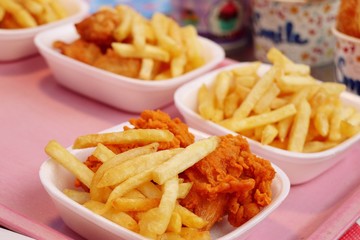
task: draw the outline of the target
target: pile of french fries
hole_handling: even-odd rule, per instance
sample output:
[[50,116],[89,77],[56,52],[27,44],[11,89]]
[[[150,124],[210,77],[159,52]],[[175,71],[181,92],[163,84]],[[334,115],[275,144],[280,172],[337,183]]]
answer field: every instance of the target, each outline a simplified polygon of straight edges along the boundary
[[[161,13],[155,13],[151,19],[147,19],[130,7],[125,5],[119,5],[114,7],[104,7],[99,10],[111,10],[121,15],[122,20],[115,30],[113,34],[116,41],[112,43],[112,47],[117,54],[123,57],[134,58],[140,58],[142,62],[139,74],[139,78],[145,80],[162,80],[177,77],[201,66],[205,63],[202,47],[199,41],[197,31],[193,25],[182,27],[171,18]],[[130,43],[127,41],[131,39]]]
[[[154,129],[131,129],[119,132],[92,134],[78,137],[73,145],[73,149],[94,148],[92,155],[102,162],[101,166],[94,172],[87,167],[84,163],[53,139],[45,146],[45,152],[55,161],[67,169],[90,190],[89,192],[70,189],[64,189],[64,193],[75,201],[94,212],[130,230],[152,239],[210,239],[210,232],[201,230],[207,222],[179,204],[178,199],[185,198],[192,187],[192,183],[185,182],[177,175],[216,149],[219,143],[219,137],[212,137],[200,140],[184,148],[179,148],[164,150],[158,150],[159,142],[171,142],[175,136],[169,131]],[[142,145],[117,155],[104,145],[109,144],[124,144],[130,142]]]
[[198,92],[198,112],[204,118],[261,143],[289,151],[309,153],[322,151],[335,146],[358,133],[360,129],[360,112],[353,107],[348,106],[341,101],[340,95],[345,89],[344,85],[337,83],[316,81],[310,74],[310,66],[294,63],[278,50],[273,47],[268,53],[268,59],[272,64],[271,68],[262,76],[257,75],[261,62],[253,62],[248,65],[219,73],[211,86],[202,85]]
[[68,14],[63,6],[59,4],[58,0],[0,0],[0,25],[4,28],[29,28],[60,20],[68,16]]

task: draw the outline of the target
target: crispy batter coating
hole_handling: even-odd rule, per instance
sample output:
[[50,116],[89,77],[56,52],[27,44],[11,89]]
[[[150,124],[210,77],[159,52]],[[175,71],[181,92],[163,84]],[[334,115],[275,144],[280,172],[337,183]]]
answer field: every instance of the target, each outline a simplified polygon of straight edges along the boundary
[[360,0],[342,0],[338,11],[337,22],[337,29],[341,32],[348,35],[358,38],[360,38]]
[[97,12],[96,12],[75,25],[77,31],[81,37],[83,39],[89,42],[91,42],[104,47],[109,47],[114,40],[113,33],[114,31],[121,21],[121,16],[115,12],[110,10],[102,10]]
[[218,221],[227,214],[229,222],[234,226],[239,226],[258,213],[262,208],[271,202],[271,182],[276,174],[269,161],[262,159],[251,153],[249,146],[245,138],[241,136],[226,135],[228,136],[222,136],[220,146],[213,152],[192,167],[184,171],[182,175],[187,181],[193,182],[193,186],[188,196],[180,203],[209,222],[206,228],[208,230]]
[[181,147],[186,147],[194,142],[194,135],[189,132],[188,126],[184,123],[178,118],[171,119],[169,115],[159,110],[154,111],[152,110],[144,110],[141,114],[139,119],[130,119],[130,123],[136,127],[134,128],[145,129],[161,129],[168,130],[174,134],[175,138],[170,147],[165,147],[166,149],[170,148]]
[[95,44],[86,41],[81,39],[78,39],[73,42],[69,43],[67,43],[60,41],[56,41],[53,43],[53,47],[60,50],[61,53],[72,58],[82,62],[88,64],[92,65],[95,61],[97,59],[102,55],[101,49]]
[[137,78],[141,67],[141,60],[133,58],[123,58],[116,54],[112,49],[108,49],[104,55],[101,49],[98,45],[86,41],[82,39],[78,39],[73,42],[67,43],[60,41],[56,41],[53,43],[53,47],[60,50],[61,53],[72,58],[82,62],[104,70],[118,74],[123,76]]

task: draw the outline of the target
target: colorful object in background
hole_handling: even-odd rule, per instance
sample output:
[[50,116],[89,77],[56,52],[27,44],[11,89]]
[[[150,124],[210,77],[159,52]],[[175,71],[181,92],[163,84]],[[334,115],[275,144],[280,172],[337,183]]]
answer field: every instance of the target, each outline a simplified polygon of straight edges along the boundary
[[338,81],[343,83],[347,86],[348,90],[349,90],[360,95],[360,39],[353,37],[347,35],[340,32],[335,28],[333,28],[333,33],[336,38],[336,51],[334,60],[336,67],[336,73]]
[[244,45],[248,41],[249,25],[249,7],[248,0],[181,0],[183,1],[176,0],[172,0],[172,8],[173,10],[172,15],[175,19],[178,22],[182,25],[192,24],[196,27],[200,35],[215,41],[228,50]]
[[123,4],[128,5],[135,9],[137,11],[141,13],[141,15],[147,18],[151,18],[152,14],[156,12],[161,12],[165,14],[170,14],[171,10],[171,7],[170,0],[92,0],[91,2],[90,0],[91,8],[91,12],[95,12],[98,8],[105,5],[112,6]]
[[313,66],[318,66],[331,63],[334,53],[334,48],[335,40],[331,32],[331,28],[335,23],[337,11],[339,3],[338,0],[326,0],[307,3],[299,1],[253,0],[253,29],[255,49],[255,57],[259,60],[266,61],[266,54],[271,47],[276,47],[291,59],[296,62],[302,63]]

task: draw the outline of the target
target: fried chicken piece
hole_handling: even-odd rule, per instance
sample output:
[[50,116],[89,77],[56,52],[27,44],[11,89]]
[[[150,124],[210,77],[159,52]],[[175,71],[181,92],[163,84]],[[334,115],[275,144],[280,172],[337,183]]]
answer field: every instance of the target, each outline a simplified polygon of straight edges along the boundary
[[100,57],[93,62],[93,66],[107,71],[113,72],[113,73],[128,77],[137,78],[141,68],[141,61],[140,59],[132,58],[124,58],[115,53],[112,49],[108,49],[105,55],[100,56]]
[[135,128],[142,129],[161,129],[168,130],[174,134],[175,138],[172,144],[171,148],[182,147],[184,148],[193,143],[194,143],[194,135],[189,132],[189,127],[178,118],[172,118],[166,113],[159,110],[144,110],[141,114],[139,119],[130,119],[129,121]]
[[92,43],[90,43],[81,39],[78,39],[71,43],[67,43],[60,41],[56,41],[53,43],[53,47],[59,50],[63,54],[71,58],[75,59],[84,63],[92,65],[102,54],[101,50],[96,44]]
[[61,53],[69,57],[101,69],[125,76],[135,78],[137,77],[141,67],[141,60],[133,58],[123,58],[116,54],[112,49],[107,49],[106,54],[102,54],[101,48],[95,44],[86,41],[82,39],[78,39],[71,43],[67,43],[60,41],[56,41],[53,43],[53,47],[60,50]]
[[342,0],[340,4],[340,6],[338,10],[337,21],[337,26],[336,26],[339,31],[345,34],[358,38],[360,38],[360,0]]
[[193,182],[193,186],[186,198],[181,201],[182,205],[208,221],[208,225],[204,229],[209,230],[215,223],[221,220],[223,216],[228,215],[229,222],[234,226],[239,226],[258,213],[262,207],[268,205],[271,201],[271,182],[276,174],[269,161],[260,158],[251,153],[249,146],[245,138],[241,136],[226,135],[221,137],[221,141],[219,147],[214,151],[190,168],[184,171],[181,176],[187,181]]
[[76,29],[82,39],[86,40],[86,41],[94,43],[102,47],[106,48],[110,46],[113,41],[115,41],[113,34],[114,31],[120,23],[121,23],[122,19],[121,15],[113,11],[109,10],[101,10],[91,15],[80,22],[75,24]]
[[10,13],[6,12],[5,12],[4,16],[0,22],[0,28],[5,29],[19,29],[23,27],[18,23],[16,21],[12,15]]

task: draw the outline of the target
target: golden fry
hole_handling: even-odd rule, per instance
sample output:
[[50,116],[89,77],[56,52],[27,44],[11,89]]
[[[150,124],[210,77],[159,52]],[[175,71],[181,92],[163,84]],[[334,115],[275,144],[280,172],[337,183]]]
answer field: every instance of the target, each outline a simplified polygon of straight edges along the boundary
[[261,97],[269,88],[273,82],[275,78],[276,70],[277,72],[276,68],[271,68],[264,76],[259,79],[259,80],[251,90],[245,99],[240,105],[239,107],[234,113],[233,117],[236,119],[243,119],[247,117],[255,106],[257,102]]
[[153,59],[147,58],[143,58],[142,60],[141,69],[139,73],[139,77],[140,79],[149,80],[153,77],[152,76],[154,65],[155,64]]
[[156,183],[161,184],[165,183],[167,180],[175,176],[186,169],[202,159],[203,158],[210,153],[215,150],[219,143],[220,139],[215,136],[209,138],[200,140],[192,144],[187,147],[181,152],[171,158],[167,161],[155,168],[152,174],[153,175],[153,179]]
[[148,144],[154,142],[167,142],[172,140],[174,136],[171,132],[167,130],[149,129],[132,129],[120,132],[107,133],[91,134],[78,137],[75,141],[73,147],[75,149],[93,147],[100,143],[105,144],[124,144],[137,142],[138,143]]
[[124,162],[136,157],[153,152],[157,151],[159,144],[157,143],[153,143],[145,146],[132,149],[117,155],[103,163],[96,172],[93,177],[91,183],[90,187],[90,191],[91,199],[102,202],[106,202],[111,192],[111,188],[98,188],[97,186],[102,177],[105,172],[114,167]]
[[305,142],[310,122],[311,113],[311,109],[310,104],[306,101],[308,100],[303,100],[299,105],[296,116],[295,116],[293,125],[292,126],[289,138],[288,149],[288,150],[296,152],[302,152]]
[[178,191],[178,176],[173,177],[165,182],[163,188],[164,188],[162,197],[159,206],[156,208],[151,209],[145,213],[143,217],[139,222],[140,229],[140,233],[151,233],[156,235],[160,235],[165,233],[171,218],[173,210],[175,208]]
[[60,145],[57,141],[53,140],[52,140],[45,146],[45,151],[47,154],[49,156],[68,170],[85,185],[90,188],[91,182],[94,175],[94,173],[82,162],[78,159],[66,149]]
[[219,123],[220,125],[233,131],[238,132],[245,130],[251,129],[268,124],[274,123],[286,118],[292,116],[296,114],[296,109],[294,105],[295,104],[290,104],[278,109],[258,115],[253,116],[245,118],[238,120],[234,118],[227,119]]
[[113,186],[120,183],[129,178],[147,170],[159,165],[184,150],[182,149],[170,149],[168,150],[164,150],[151,153],[134,158],[130,161],[126,161],[110,169],[103,174],[103,176],[97,185],[98,189],[99,188],[110,186]]
[[74,190],[72,189],[65,189],[64,188],[63,193],[76,202],[80,204],[84,204],[86,202],[90,200],[90,194],[87,192]]
[[136,211],[146,211],[150,209],[154,208],[158,206],[160,202],[160,199],[152,198],[153,199],[147,198],[118,198],[113,201],[113,207],[119,211],[123,212]]
[[23,6],[12,0],[0,0],[0,7],[4,9],[5,11],[10,13],[14,18],[19,25],[24,28],[35,27],[38,25],[36,21],[32,16]]
[[142,50],[138,50],[135,46],[131,44],[114,42],[111,45],[114,50],[119,56],[127,58],[149,58],[160,61],[165,62],[169,62],[170,60],[170,56],[168,52],[156,46],[148,45],[148,44],[144,46]]

